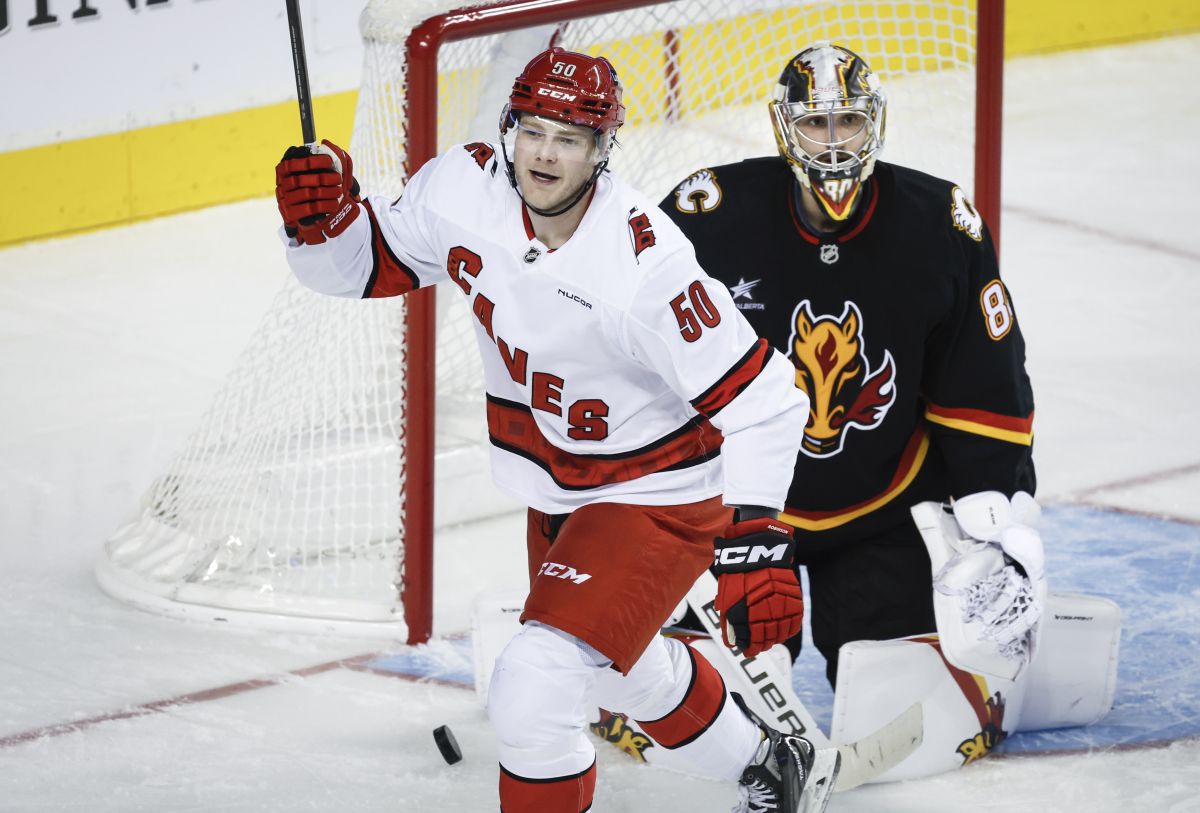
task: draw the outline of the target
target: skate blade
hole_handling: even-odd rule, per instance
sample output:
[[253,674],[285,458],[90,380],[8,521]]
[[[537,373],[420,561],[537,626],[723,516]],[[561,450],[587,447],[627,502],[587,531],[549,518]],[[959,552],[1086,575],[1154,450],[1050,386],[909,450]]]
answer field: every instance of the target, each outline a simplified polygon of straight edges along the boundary
[[801,803],[797,813],[823,813],[833,793],[841,763],[841,754],[834,747],[815,751],[814,761],[801,794]]

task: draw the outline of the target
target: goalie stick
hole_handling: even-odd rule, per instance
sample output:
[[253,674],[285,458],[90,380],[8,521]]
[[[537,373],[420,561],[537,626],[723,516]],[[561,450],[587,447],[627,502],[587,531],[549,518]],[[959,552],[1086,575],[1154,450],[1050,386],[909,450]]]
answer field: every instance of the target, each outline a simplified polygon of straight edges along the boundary
[[832,744],[792,689],[790,670],[786,671],[766,653],[747,658],[738,650],[725,647],[719,628],[719,615],[713,605],[717,589],[716,578],[706,570],[691,588],[685,600],[715,644],[720,656],[734,673],[744,677],[757,696],[745,697],[767,721],[782,731],[803,735],[818,749],[835,747],[842,756],[834,791],[845,791],[870,781],[899,764],[921,744],[924,730],[922,706],[918,701],[898,716],[869,735],[850,743]]

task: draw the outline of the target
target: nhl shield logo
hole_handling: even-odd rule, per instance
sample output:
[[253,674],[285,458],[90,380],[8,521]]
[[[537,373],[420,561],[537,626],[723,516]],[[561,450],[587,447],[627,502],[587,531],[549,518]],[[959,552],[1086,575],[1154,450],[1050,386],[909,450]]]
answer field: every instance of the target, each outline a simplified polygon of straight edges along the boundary
[[820,248],[819,256],[821,261],[827,264],[833,264],[837,262],[839,258],[839,248],[837,244],[822,244]]
[[880,425],[896,399],[895,366],[890,351],[885,351],[878,366],[871,366],[862,332],[863,319],[856,305],[848,300],[840,317],[829,314],[814,316],[810,300],[804,300],[795,308],[788,355],[796,368],[796,383],[810,398],[810,413],[802,444],[803,454],[820,459],[838,454],[842,449],[849,429],[872,430]]
[[523,257],[524,262],[528,264],[534,263],[540,256],[540,251],[534,247],[530,247]]

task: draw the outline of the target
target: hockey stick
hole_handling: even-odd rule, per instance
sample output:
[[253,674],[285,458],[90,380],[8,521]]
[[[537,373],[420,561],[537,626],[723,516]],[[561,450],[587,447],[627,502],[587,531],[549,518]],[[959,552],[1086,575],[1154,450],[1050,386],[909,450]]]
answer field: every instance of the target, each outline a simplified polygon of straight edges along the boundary
[[313,115],[301,17],[298,5],[299,0],[286,0],[286,5],[296,86],[302,130],[303,144],[312,145],[316,140],[314,119]]
[[715,577],[706,571],[698,578],[685,599],[715,644],[714,648],[734,674],[745,678],[749,691],[743,693],[748,703],[769,723],[788,733],[802,734],[818,749],[836,747],[841,756],[841,765],[834,790],[845,791],[872,780],[900,763],[921,744],[923,737],[923,711],[920,703],[915,703],[897,717],[872,733],[854,742],[833,746],[792,689],[790,670],[785,670],[767,654],[747,658],[737,649],[725,647],[719,628],[719,616],[714,606],[717,585]]

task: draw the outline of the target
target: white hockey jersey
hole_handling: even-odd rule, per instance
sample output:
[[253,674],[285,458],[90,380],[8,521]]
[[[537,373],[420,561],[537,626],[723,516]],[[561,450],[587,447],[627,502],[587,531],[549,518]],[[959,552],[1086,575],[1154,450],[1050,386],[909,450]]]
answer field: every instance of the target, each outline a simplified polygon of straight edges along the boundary
[[478,143],[454,147],[416,172],[398,201],[369,197],[358,217],[339,237],[311,247],[283,236],[291,269],[303,284],[323,294],[365,298],[397,295],[443,281],[468,300],[483,361],[493,476],[498,486],[537,510],[560,514],[597,501],[655,505],[684,504],[723,494],[725,502],[782,508],[808,413],[808,398],[795,386],[793,365],[758,338],[732,302],[727,288],[701,271],[689,242],[653,202],[605,172],[597,181],[594,195],[579,228],[565,244],[552,252],[536,238],[522,202],[511,186],[493,145]]

